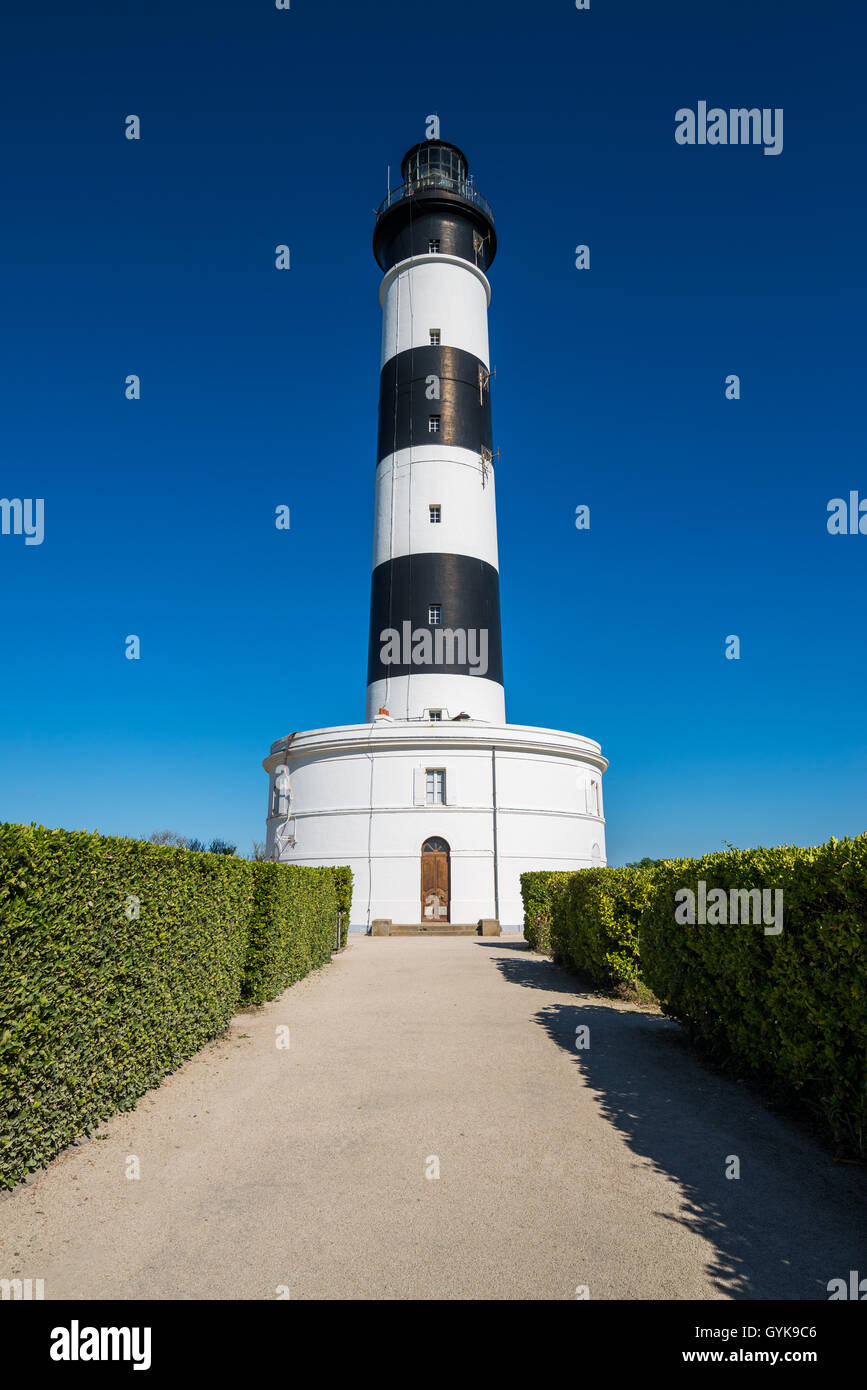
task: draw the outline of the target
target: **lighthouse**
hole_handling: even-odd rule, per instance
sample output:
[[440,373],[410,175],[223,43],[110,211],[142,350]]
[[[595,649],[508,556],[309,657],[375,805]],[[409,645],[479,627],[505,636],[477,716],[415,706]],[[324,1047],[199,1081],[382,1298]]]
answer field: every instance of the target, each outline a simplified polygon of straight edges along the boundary
[[412,147],[401,164],[403,183],[380,208],[374,236],[374,255],[384,274],[380,290],[383,320],[367,700],[367,718],[373,719],[381,708],[401,719],[468,717],[505,723],[488,330],[489,283],[486,274],[496,254],[496,233],[491,209],[469,181],[467,161],[460,148],[434,139]]
[[[489,273],[498,249],[494,214],[475,184],[462,148],[435,135],[411,147],[401,163],[401,182],[379,206],[372,246],[382,277],[379,292],[382,323],[365,723],[296,732],[274,742],[263,764],[269,775],[267,851],[272,859],[310,865],[351,865],[354,881],[351,926],[364,929],[475,930],[478,924],[516,929],[522,922],[520,874],[526,870],[579,868],[606,862],[601,778],[608,765],[596,741],[576,734],[507,723],[501,629],[496,497],[498,458],[492,431],[492,372],[488,333]],[[522,487],[522,474],[513,472],[506,486]]]

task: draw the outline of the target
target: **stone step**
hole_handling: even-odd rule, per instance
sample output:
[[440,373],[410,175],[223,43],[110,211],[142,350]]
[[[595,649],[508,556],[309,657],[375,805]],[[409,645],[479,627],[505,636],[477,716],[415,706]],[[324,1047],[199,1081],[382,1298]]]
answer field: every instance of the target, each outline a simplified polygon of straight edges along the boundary
[[482,919],[474,924],[459,924],[444,922],[439,920],[408,924],[393,924],[390,919],[379,919],[372,920],[370,932],[373,936],[399,935],[404,936],[432,935],[453,936],[500,936],[500,925],[496,919]]
[[389,935],[393,936],[424,935],[469,935],[476,936],[480,933],[477,925],[469,925],[445,923],[425,924],[390,924]]

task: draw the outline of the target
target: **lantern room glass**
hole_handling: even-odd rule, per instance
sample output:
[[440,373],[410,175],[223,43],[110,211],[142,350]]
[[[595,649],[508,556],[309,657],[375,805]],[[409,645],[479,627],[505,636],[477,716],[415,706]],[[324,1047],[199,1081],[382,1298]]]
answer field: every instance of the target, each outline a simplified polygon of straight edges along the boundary
[[404,171],[405,184],[420,187],[442,187],[457,192],[462,192],[467,181],[467,165],[460,153],[450,147],[431,142],[415,152],[406,163]]

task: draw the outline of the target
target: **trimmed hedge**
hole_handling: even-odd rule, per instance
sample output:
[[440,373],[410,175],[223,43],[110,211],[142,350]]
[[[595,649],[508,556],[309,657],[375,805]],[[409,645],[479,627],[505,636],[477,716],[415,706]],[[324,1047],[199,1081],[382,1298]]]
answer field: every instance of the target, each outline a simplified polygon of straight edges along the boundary
[[552,897],[554,889],[569,875],[561,871],[529,871],[520,875],[521,891],[524,910],[524,936],[533,950],[543,953],[551,952]]
[[139,1097],[226,1028],[242,999],[265,998],[327,959],[336,940],[338,871],[265,864],[138,841],[31,826],[0,824],[0,1187],[12,1185],[114,1111],[132,1108]]
[[596,987],[637,986],[641,980],[639,964],[639,924],[651,892],[653,870],[600,867],[574,871],[534,871],[521,874],[521,888],[524,907],[524,936],[535,951],[554,954],[558,961],[587,975]]
[[634,989],[641,981],[639,957],[639,930],[642,916],[650,900],[653,882],[653,871],[634,868],[595,867],[562,875],[561,882],[549,889],[552,913],[551,948],[558,959],[587,976],[596,987],[605,989],[623,986]]
[[240,995],[244,1002],[260,1004],[274,997],[308,973],[328,961],[335,946],[338,907],[335,870],[266,862],[255,865],[255,887],[247,955]]
[[[712,1056],[781,1098],[797,1099],[819,1118],[840,1146],[857,1153],[867,1153],[867,834],[807,849],[787,847],[718,853],[699,859],[672,861],[654,871],[655,891],[641,929],[644,976],[666,1013],[686,1024],[693,1038]],[[757,888],[783,891],[783,932],[766,936],[763,925],[687,925],[675,921],[675,892],[687,887],[697,894],[699,881],[705,881],[707,891]]]
[[[686,1025],[694,1042],[708,1056],[772,1096],[801,1105],[816,1117],[841,1150],[867,1156],[867,835],[810,848],[789,846],[717,853],[700,858],[663,861],[649,869],[587,869],[571,873],[524,873],[525,936],[536,949],[549,950],[600,985],[645,983],[666,1014]],[[773,920],[719,925],[682,922],[684,899],[674,896],[688,888],[699,903],[701,882],[706,896],[722,889],[728,913],[732,892],[769,892],[768,908],[774,913],[776,890],[782,891],[782,932]]]
[[353,892],[353,877],[352,870],[347,866],[332,868],[337,896],[337,910],[340,916],[340,937],[339,944],[341,948],[345,946],[348,938]]

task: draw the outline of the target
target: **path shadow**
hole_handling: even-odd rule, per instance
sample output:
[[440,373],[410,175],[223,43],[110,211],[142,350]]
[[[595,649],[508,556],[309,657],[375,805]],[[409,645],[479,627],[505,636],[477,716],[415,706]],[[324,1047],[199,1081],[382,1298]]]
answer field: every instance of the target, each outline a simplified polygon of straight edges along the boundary
[[[796,1123],[772,1112],[745,1088],[702,1067],[680,1026],[658,1015],[578,994],[575,978],[547,961],[504,958],[495,962],[508,983],[572,996],[576,1002],[550,1002],[534,1016],[554,1043],[568,1052],[597,1099],[603,1116],[620,1131],[630,1149],[678,1184],[684,1205],[678,1213],[658,1212],[659,1219],[680,1224],[710,1241],[716,1254],[706,1271],[715,1288],[729,1299],[826,1300],[828,1280],[847,1277],[852,1268],[867,1273],[867,1170],[840,1164]],[[576,1052],[576,1028],[588,1025],[590,1047]],[[740,1159],[740,1179],[725,1178],[729,1155]]]
[[474,944],[481,947],[522,952],[527,952],[531,949],[528,942],[523,939],[512,941],[504,940],[501,938],[484,938],[478,937]]
[[[508,982],[529,988],[546,991],[556,991],[561,993],[566,990],[573,994],[579,986],[575,978],[547,959],[528,956],[525,952],[513,947],[516,953],[496,960],[497,967]],[[506,950],[510,949],[508,945],[500,948]]]

